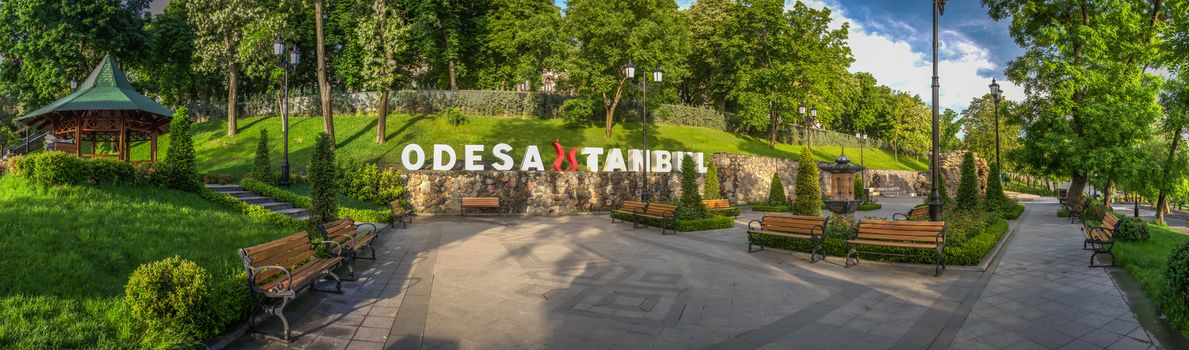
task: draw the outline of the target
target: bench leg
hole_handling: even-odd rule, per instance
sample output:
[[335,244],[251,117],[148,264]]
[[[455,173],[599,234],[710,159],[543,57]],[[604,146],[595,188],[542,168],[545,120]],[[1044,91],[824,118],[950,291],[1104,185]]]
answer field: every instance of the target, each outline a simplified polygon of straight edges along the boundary
[[824,253],[824,238],[817,238],[815,239],[811,239],[811,243],[813,243],[814,247],[811,251],[811,258],[810,262],[814,263],[818,260],[817,258],[820,254],[821,258],[819,259],[826,262],[826,256]]
[[[1090,263],[1089,267],[1113,267],[1117,266],[1116,260],[1114,255],[1110,248],[1099,242],[1098,247],[1095,249],[1090,258]],[[1109,265],[1095,264],[1095,257],[1100,254],[1108,255],[1111,259],[1111,263]]]
[[[764,250],[765,248],[764,246],[756,243],[755,244],[751,234],[749,234],[748,237],[748,252],[750,253]],[[759,247],[759,249],[752,249],[753,245]]]
[[[661,224],[662,231],[662,235],[671,234],[675,234],[677,233],[675,229],[675,221],[676,220],[665,223],[667,222],[662,221],[662,226]],[[666,231],[666,227],[669,227],[668,232],[669,230],[669,233],[665,233]]]
[[317,289],[317,281],[310,285],[311,290],[320,292],[329,293],[342,294],[341,283],[342,282],[341,278],[331,271],[325,271],[325,276],[330,278],[334,280],[336,284],[336,288],[335,291],[330,291]]
[[939,249],[936,259],[935,276],[940,276],[946,268],[945,262],[946,258],[943,251]]
[[289,342],[290,338],[290,326],[286,316],[285,316],[283,312],[285,307],[291,299],[290,297],[285,297],[281,304],[271,310],[273,315],[277,316],[281,320],[283,327],[282,340],[285,342]]
[[[292,296],[285,296],[279,304],[271,305],[267,305],[259,303],[253,308],[253,312],[249,314],[248,325],[249,329],[249,333],[258,334],[266,338],[279,340],[288,343],[290,340],[290,327],[287,318],[284,314],[284,309],[291,300]],[[260,332],[255,329],[254,319],[253,315],[256,308],[260,308],[264,314],[278,317],[282,323],[282,332],[279,337]]]

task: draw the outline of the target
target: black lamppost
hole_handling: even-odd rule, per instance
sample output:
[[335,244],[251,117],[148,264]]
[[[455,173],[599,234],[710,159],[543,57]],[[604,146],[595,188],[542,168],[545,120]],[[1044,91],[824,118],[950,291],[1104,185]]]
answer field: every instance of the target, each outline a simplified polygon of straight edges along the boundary
[[[810,116],[805,121],[806,126],[807,140],[807,144],[810,149],[812,149],[812,130],[816,124],[816,120],[817,112],[816,106],[812,106],[809,111]],[[804,105],[802,104],[799,109],[803,115],[804,113]]]
[[[999,104],[1001,97],[1001,93],[1000,86],[993,77],[993,81],[990,86],[991,96],[993,97],[995,113],[995,134],[996,138],[995,143],[996,150],[995,148],[996,163],[999,167],[999,171],[1002,172],[1002,165],[1000,155],[1000,143],[999,120]],[[997,176],[1000,174],[994,174]]]
[[[647,102],[648,78],[641,79],[641,87],[643,94],[643,100],[641,104],[642,110],[642,136],[643,150],[642,154],[643,160],[642,183],[641,200],[647,202],[649,199],[648,181],[648,176],[650,165],[650,155],[648,149],[648,119]],[[658,64],[652,74],[652,80],[656,83],[661,83],[663,80],[663,72]],[[630,59],[625,70],[625,76],[629,79],[635,79],[635,66]]]
[[283,151],[283,154],[280,177],[278,183],[279,187],[286,188],[290,186],[290,169],[288,155],[289,128],[288,117],[288,107],[289,101],[288,86],[289,74],[300,62],[300,53],[295,45],[288,52],[287,58],[285,52],[285,45],[278,36],[273,43],[274,55],[278,61],[278,65],[284,70],[284,78],[282,88],[284,96],[282,106]]
[[931,221],[940,221],[941,217],[942,203],[938,190],[939,171],[938,167],[939,147],[939,91],[938,60],[938,22],[939,16],[944,14],[944,6],[947,0],[932,0],[933,4],[932,19],[933,17],[933,36],[932,41],[933,59],[932,66],[933,70],[932,83],[932,121],[931,190],[929,204],[929,213]]
[[[798,113],[802,118],[804,120],[806,117],[807,109],[803,100],[799,105],[797,109]],[[809,132],[808,127],[803,128],[803,137],[808,138]]]

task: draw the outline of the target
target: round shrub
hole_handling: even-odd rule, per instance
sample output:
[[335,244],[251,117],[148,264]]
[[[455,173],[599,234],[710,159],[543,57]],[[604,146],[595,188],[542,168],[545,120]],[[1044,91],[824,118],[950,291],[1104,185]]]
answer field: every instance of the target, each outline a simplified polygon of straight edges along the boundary
[[591,100],[583,98],[574,98],[565,101],[561,107],[561,114],[564,119],[571,122],[580,122],[589,121],[594,114],[594,106]]
[[93,158],[86,161],[90,172],[89,177],[91,181],[96,183],[117,184],[130,184],[138,182],[139,177],[135,168],[130,164],[111,158]]
[[86,165],[83,160],[73,155],[62,152],[55,151],[53,152],[43,152],[30,156],[35,163],[35,170],[32,178],[37,182],[48,186],[61,185],[79,184],[86,181]]
[[1174,249],[1167,263],[1166,272],[1166,278],[1170,286],[1176,294],[1180,296],[1181,300],[1185,306],[1189,306],[1189,241],[1186,241]]
[[1119,219],[1114,236],[1116,239],[1124,241],[1131,241],[1146,240],[1150,237],[1148,225],[1141,219],[1126,216]]
[[176,332],[203,339],[219,331],[211,319],[207,303],[211,300],[211,278],[207,271],[191,261],[176,256],[170,258],[141,265],[132,273],[126,286],[124,300],[135,328],[150,333]]
[[1083,219],[1101,221],[1104,217],[1108,210],[1108,208],[1104,205],[1096,203],[1091,204],[1091,201],[1087,201],[1087,203],[1083,211]]

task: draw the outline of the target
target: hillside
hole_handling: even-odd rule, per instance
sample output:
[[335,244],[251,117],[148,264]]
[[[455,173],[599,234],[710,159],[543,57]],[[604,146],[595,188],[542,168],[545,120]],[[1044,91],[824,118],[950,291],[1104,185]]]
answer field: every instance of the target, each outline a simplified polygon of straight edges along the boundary
[[[461,151],[461,145],[507,143],[518,149],[528,145],[537,145],[545,153],[552,153],[548,148],[555,137],[568,147],[640,148],[640,123],[616,123],[612,138],[605,138],[602,126],[593,124],[576,125],[555,119],[549,120],[471,116],[465,124],[454,126],[444,118],[433,115],[394,114],[389,117],[387,124],[388,142],[382,146],[375,143],[375,115],[343,115],[335,118],[339,158],[387,164],[400,163],[400,151],[406,144],[415,143],[427,148],[434,144],[448,144]],[[239,134],[234,138],[226,137],[226,120],[195,124],[195,142],[200,172],[210,174],[228,174],[238,177],[249,171],[261,130],[268,129],[274,170],[279,170],[281,154],[281,119],[276,117],[241,118]],[[774,149],[769,149],[766,140],[707,128],[653,124],[649,131],[649,148],[677,151],[701,151],[708,155],[719,152],[789,158],[798,158],[801,146],[780,144]],[[290,160],[293,170],[299,172],[308,166],[315,137],[322,129],[321,117],[291,117]],[[898,162],[892,153],[879,149],[869,148],[864,151],[866,165],[873,169],[926,170],[928,165],[920,159],[901,157]],[[836,146],[814,146],[814,155],[820,161],[832,161],[842,150]],[[138,145],[133,159],[146,159],[147,145]],[[855,163],[859,162],[859,149],[849,148],[845,151]],[[161,156],[168,146],[162,141]]]

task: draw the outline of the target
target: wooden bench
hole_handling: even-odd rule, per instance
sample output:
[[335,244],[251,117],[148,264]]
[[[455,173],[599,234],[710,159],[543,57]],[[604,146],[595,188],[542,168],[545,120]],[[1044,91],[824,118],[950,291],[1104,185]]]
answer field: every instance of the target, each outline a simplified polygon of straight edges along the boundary
[[461,202],[460,211],[461,215],[466,216],[466,209],[494,209],[497,215],[502,215],[504,209],[500,202],[500,199],[496,197],[463,197]]
[[[379,232],[375,224],[365,223],[358,225],[350,216],[345,218],[320,225],[320,233],[324,241],[332,241],[342,248],[339,256],[343,258],[349,272],[349,278],[354,279],[353,266],[349,263],[353,260],[360,258],[374,260],[376,255],[373,244]],[[365,250],[371,250],[371,257],[364,257],[359,254]],[[361,232],[360,227],[370,226],[370,229],[366,229]]]
[[675,234],[675,213],[677,209],[677,205],[650,202],[646,204],[645,210],[641,213],[637,213],[633,215],[635,217],[634,226],[636,228],[646,227],[648,225],[646,221],[650,219],[652,220],[659,221],[659,225],[662,230],[662,234]]
[[402,228],[407,228],[407,224],[412,223],[413,214],[410,210],[403,208],[403,206],[399,200],[395,201],[391,201],[388,206],[389,206],[391,214],[390,219],[390,224],[393,228],[398,223],[402,225]]
[[[325,276],[335,280],[336,293],[341,293],[341,279],[331,271],[342,262],[342,246],[333,241],[323,241],[323,244],[337,248],[331,251],[336,255],[330,258],[319,258],[315,252],[315,247],[308,234],[303,231],[277,240],[251,247],[239,249],[239,254],[245,269],[251,292],[261,297],[257,305],[267,314],[279,317],[282,321],[284,333],[279,339],[288,343],[290,336],[290,325],[283,312],[285,307],[301,292],[308,289],[318,291],[314,285]],[[256,332],[251,313],[249,319],[249,332]],[[280,302],[266,303],[269,299],[280,299]]]
[[927,220],[929,217],[929,206],[927,205],[915,207],[904,213],[897,213],[893,214],[893,220],[902,221],[923,220]]
[[[1120,219],[1112,213],[1108,211],[1105,215],[1101,223],[1098,227],[1091,227],[1083,222],[1083,226],[1082,231],[1085,238],[1083,246],[1083,250],[1094,250],[1090,258],[1090,267],[1111,267],[1116,266],[1115,259],[1112,250],[1114,244],[1113,237]],[[1095,265],[1095,257],[1100,254],[1105,254],[1111,257],[1111,265]]]
[[[636,214],[644,213],[647,205],[646,203],[637,201],[625,201],[620,208],[612,211],[612,223],[616,222],[616,214],[619,214],[634,219]],[[620,220],[621,223],[624,221],[621,215]]]
[[847,268],[859,262],[858,253],[903,256],[909,256],[904,254],[856,250],[858,246],[874,246],[933,250],[935,261],[935,275],[940,275],[945,269],[945,257],[944,253],[945,239],[945,223],[929,221],[906,221],[862,220],[856,233],[846,241],[847,260],[845,265]]
[[1083,211],[1085,208],[1085,197],[1081,197],[1072,205],[1066,200],[1062,200],[1062,206],[1069,214],[1070,223],[1073,224],[1075,219],[1083,222],[1084,224]]
[[[800,216],[776,214],[766,214],[761,220],[753,220],[749,222],[747,231],[748,237],[748,253],[763,250],[764,246],[755,242],[754,235],[765,235],[807,240],[815,245],[811,252],[811,263],[815,263],[819,254],[822,260],[827,260],[824,251],[824,232],[828,219],[817,216]],[[760,246],[760,250],[753,250],[752,245]],[[758,222],[758,227],[754,226]]]
[[738,216],[739,212],[737,207],[731,205],[728,199],[713,199],[711,200],[702,200],[702,204],[706,206],[706,208],[712,212],[718,213],[719,212],[725,212],[731,214],[730,216]]

